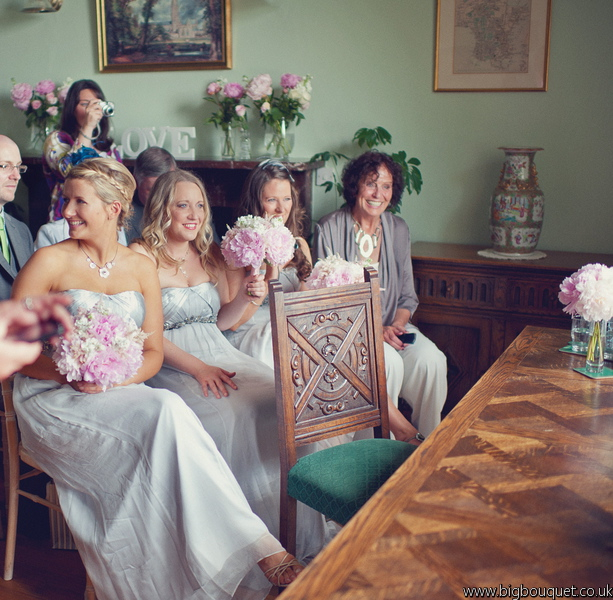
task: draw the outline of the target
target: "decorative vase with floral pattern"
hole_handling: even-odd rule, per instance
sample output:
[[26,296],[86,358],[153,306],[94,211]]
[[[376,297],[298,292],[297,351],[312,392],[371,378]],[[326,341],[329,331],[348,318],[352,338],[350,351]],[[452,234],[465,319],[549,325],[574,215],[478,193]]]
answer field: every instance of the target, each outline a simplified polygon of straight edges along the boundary
[[529,254],[535,250],[541,233],[544,213],[544,196],[539,187],[534,159],[535,153],[543,148],[512,148],[500,147],[506,154],[499,182],[493,193],[491,201],[490,233],[494,251],[504,254]]

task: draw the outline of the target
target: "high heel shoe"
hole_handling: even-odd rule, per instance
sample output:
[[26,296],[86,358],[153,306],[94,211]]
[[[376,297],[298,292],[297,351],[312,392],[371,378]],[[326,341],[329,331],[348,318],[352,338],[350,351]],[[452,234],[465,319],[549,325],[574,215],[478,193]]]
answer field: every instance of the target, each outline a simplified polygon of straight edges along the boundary
[[273,586],[280,587],[287,587],[292,582],[282,583],[283,576],[291,569],[297,576],[304,568],[297,559],[290,554],[286,552],[283,558],[279,564],[264,571],[264,574],[267,579]]

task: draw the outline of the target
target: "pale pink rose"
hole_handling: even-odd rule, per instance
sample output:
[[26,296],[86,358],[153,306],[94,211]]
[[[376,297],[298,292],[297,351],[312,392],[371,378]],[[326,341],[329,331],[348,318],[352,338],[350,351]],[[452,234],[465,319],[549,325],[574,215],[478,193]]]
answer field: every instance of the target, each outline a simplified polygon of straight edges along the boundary
[[241,104],[240,104],[235,107],[235,111],[238,116],[242,118],[243,117],[245,116],[246,110],[246,106]]
[[42,102],[41,101],[37,99],[38,100],[33,100],[31,104],[32,109],[37,110],[42,106]]
[[14,85],[11,91],[11,98],[13,102],[13,106],[20,110],[25,111],[29,107],[30,99],[32,98],[33,90],[32,86],[26,83],[20,83]]
[[260,108],[262,114],[263,113],[267,112],[270,110],[271,106],[269,102],[267,101],[263,103]]
[[47,93],[45,97],[48,104],[53,105],[55,105],[56,104],[58,100],[54,93]]
[[208,95],[214,95],[220,92],[222,88],[220,84],[216,81],[215,82],[211,82],[207,87],[206,91]]
[[285,89],[291,89],[295,88],[298,83],[302,80],[302,77],[294,74],[287,73],[281,76],[281,86]]
[[260,100],[263,98],[272,94],[272,77],[268,74],[260,74],[250,80],[246,87],[246,94],[253,100]]
[[54,82],[50,80],[42,80],[36,85],[35,90],[38,94],[45,95],[49,93],[54,92],[55,88]]
[[58,108],[56,106],[52,106],[48,108],[47,108],[46,112],[51,116],[57,116],[58,112]]
[[243,97],[245,93],[245,89],[241,84],[237,83],[228,83],[224,86],[223,90],[223,94],[229,98],[239,99]]

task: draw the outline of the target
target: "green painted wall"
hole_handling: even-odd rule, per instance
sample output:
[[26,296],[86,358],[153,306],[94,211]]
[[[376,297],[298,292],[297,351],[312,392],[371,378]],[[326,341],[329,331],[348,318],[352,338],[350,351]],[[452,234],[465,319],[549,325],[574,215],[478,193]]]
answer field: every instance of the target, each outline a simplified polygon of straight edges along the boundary
[[[393,134],[393,150],[403,149],[422,160],[425,184],[421,195],[404,196],[402,214],[411,227],[414,240],[488,244],[489,197],[498,179],[503,156],[498,146],[536,145],[546,149],[535,156],[540,182],[546,198],[544,228],[539,249],[613,252],[613,203],[610,174],[613,166],[613,119],[610,108],[613,91],[613,0],[553,0],[548,92],[482,93],[433,93],[434,48],[436,0],[232,0],[234,69],[227,71],[190,71],[110,74],[97,72],[95,0],[65,0],[62,10],[55,14],[32,15],[19,12],[25,0],[0,0],[0,129],[25,148],[29,138],[23,117],[10,103],[11,77],[34,84],[41,79],[94,78],[117,105],[116,138],[128,127],[197,126],[197,154],[213,154],[216,143],[214,126],[202,124],[211,111],[202,99],[207,83],[220,75],[236,81],[242,77],[268,71],[276,82],[283,72],[313,75],[313,102],[297,132],[295,157],[307,157],[325,148],[357,153],[348,143],[358,127],[382,125]],[[315,218],[335,209],[341,202],[316,190]]]

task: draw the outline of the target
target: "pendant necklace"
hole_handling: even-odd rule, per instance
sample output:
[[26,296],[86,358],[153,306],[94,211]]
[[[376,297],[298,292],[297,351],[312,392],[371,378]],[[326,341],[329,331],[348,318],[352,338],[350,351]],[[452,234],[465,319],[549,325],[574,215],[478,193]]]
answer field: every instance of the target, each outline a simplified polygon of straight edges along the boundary
[[105,279],[109,277],[110,271],[115,265],[115,261],[118,252],[119,244],[117,244],[115,255],[111,261],[107,262],[102,266],[97,265],[90,257],[85,250],[84,250],[79,241],[78,245],[80,249],[84,254],[88,262],[90,269],[98,268],[99,276]]
[[173,256],[169,254],[170,257],[177,263],[177,267],[178,269],[183,275],[186,279],[187,280],[189,279],[186,270],[182,267],[185,262],[188,256],[190,249],[189,243],[188,246],[186,253],[180,260],[174,258]]
[[360,224],[356,221],[354,221],[356,227],[355,242],[358,246],[359,252],[364,259],[369,259],[374,251],[378,244],[381,228],[379,224],[372,235],[364,232]]

